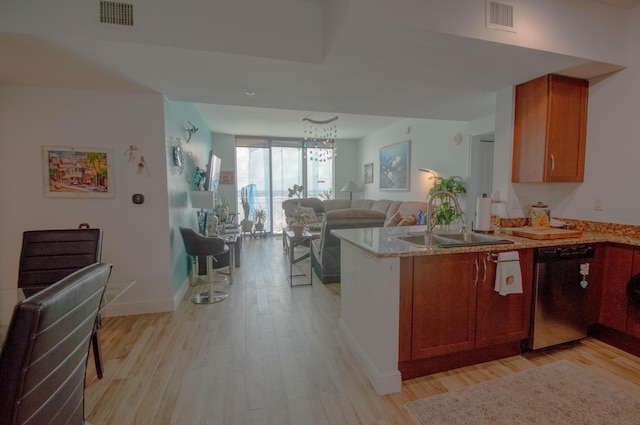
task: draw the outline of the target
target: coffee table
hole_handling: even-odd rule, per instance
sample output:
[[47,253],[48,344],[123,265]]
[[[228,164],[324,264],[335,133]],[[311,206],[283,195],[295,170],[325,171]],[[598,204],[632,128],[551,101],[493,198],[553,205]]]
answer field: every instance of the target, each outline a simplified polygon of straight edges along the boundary
[[[283,229],[283,240],[285,253],[288,255],[289,265],[289,274],[288,279],[292,287],[297,286],[307,286],[312,284],[311,278],[308,282],[294,284],[294,277],[305,276],[305,274],[293,274],[293,265],[310,257],[311,247],[310,245],[314,235],[307,231],[304,231],[301,236],[296,236],[292,230],[287,229]],[[301,246],[308,246],[310,250],[296,257],[295,252],[295,248]]]

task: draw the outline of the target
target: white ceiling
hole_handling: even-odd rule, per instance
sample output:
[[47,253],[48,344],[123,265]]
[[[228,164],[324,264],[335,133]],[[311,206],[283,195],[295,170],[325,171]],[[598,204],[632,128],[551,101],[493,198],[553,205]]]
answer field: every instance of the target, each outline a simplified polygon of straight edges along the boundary
[[[359,138],[407,117],[470,121],[495,113],[495,91],[546,73],[578,69],[589,74],[584,77],[602,74],[614,69],[606,64],[594,64],[579,58],[474,39],[381,25],[359,20],[346,25],[321,61],[299,61],[143,44],[45,35],[34,35],[0,32],[0,62],[9,66],[0,66],[0,84],[29,85],[161,93],[172,100],[195,103],[211,131],[229,134],[292,137],[300,137],[304,128],[302,117],[325,119],[338,114],[339,138]],[[600,0],[626,9],[637,6],[640,0]],[[255,96],[246,96],[247,91],[255,92]]]

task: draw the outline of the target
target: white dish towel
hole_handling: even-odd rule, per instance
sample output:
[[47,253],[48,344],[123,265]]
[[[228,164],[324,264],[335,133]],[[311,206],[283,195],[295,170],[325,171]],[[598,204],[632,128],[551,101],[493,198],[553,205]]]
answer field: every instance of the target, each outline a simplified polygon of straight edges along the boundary
[[495,285],[493,289],[501,295],[523,293],[521,272],[519,259],[519,255],[517,251],[511,251],[509,252],[503,252],[498,254]]

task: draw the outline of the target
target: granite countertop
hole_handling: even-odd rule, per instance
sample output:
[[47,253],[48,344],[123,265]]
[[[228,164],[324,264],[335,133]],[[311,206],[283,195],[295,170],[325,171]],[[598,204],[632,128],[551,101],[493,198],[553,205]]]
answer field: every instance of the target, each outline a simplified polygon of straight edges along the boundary
[[507,228],[500,233],[493,236],[513,241],[513,243],[444,248],[436,246],[420,247],[395,238],[401,235],[419,234],[426,231],[426,226],[402,226],[397,227],[347,229],[331,230],[333,234],[342,240],[350,243],[366,251],[376,257],[399,257],[479,252],[502,251],[550,246],[571,245],[587,243],[613,242],[636,246],[640,246],[640,238],[600,232],[583,231],[581,237],[560,239],[544,240],[531,239],[512,235]]

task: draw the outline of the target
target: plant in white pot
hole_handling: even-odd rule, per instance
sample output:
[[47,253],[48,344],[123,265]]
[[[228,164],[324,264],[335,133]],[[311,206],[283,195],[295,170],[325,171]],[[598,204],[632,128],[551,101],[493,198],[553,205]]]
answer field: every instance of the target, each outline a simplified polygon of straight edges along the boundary
[[251,233],[253,226],[253,221],[249,219],[250,215],[250,204],[248,198],[248,190],[246,187],[241,189],[241,202],[244,214],[244,218],[241,222],[242,231]]
[[220,224],[224,224],[227,222],[229,215],[229,208],[228,203],[225,192],[219,188],[216,193],[215,197],[217,205],[217,211]]
[[259,208],[254,211],[254,215],[253,216],[255,220],[255,222],[254,226],[256,231],[263,231],[264,229],[264,222],[266,218],[266,212],[263,208]]
[[293,209],[292,214],[295,221],[290,225],[291,228],[295,236],[301,236],[304,231],[306,224],[307,215],[299,202],[295,209]]

